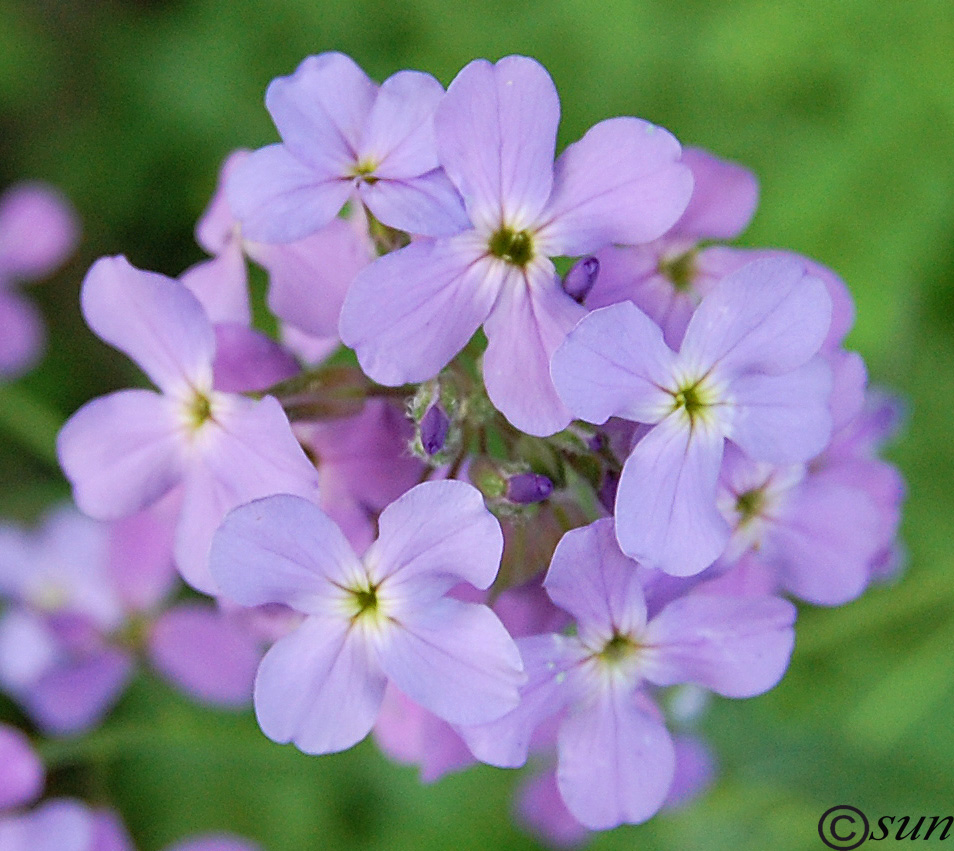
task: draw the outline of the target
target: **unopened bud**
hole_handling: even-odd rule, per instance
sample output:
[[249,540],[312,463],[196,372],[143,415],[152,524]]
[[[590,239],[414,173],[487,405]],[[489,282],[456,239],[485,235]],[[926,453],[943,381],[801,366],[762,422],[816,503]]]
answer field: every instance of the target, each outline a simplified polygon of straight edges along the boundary
[[435,403],[429,407],[423,416],[420,423],[420,434],[421,444],[426,454],[432,457],[444,448],[450,425],[450,419],[440,403]]
[[599,273],[600,265],[599,260],[593,256],[579,259],[569,270],[563,280],[563,288],[566,293],[579,303],[583,302],[591,290]]
[[534,473],[520,473],[512,476],[507,480],[506,498],[513,503],[526,505],[536,503],[547,499],[553,491],[553,482],[546,476]]

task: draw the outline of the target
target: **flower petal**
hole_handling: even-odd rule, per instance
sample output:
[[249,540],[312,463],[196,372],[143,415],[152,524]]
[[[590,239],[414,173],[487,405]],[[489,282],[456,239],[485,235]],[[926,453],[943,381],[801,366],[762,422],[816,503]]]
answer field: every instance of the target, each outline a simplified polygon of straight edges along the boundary
[[30,746],[28,737],[15,727],[0,723],[0,813],[18,806],[30,803],[40,796],[45,780],[43,764]]
[[454,186],[442,170],[437,169],[413,178],[381,179],[372,184],[364,183],[359,188],[359,194],[363,202],[380,221],[392,227],[412,233],[432,237],[451,236],[467,229],[470,225],[462,200]]
[[32,303],[13,292],[6,292],[0,288],[0,377],[9,379],[29,369],[36,361],[42,350],[46,335],[43,321],[38,310]]
[[75,212],[62,194],[52,187],[38,182],[20,183],[6,191],[0,199],[0,278],[31,279],[43,278],[50,274],[67,259],[74,249],[79,236],[79,225]]
[[213,389],[223,392],[239,393],[264,391],[276,384],[297,374],[301,371],[297,361],[290,351],[263,333],[245,325],[229,322],[215,325],[216,355],[213,365],[214,377]]
[[252,323],[245,261],[240,240],[235,239],[224,246],[218,256],[196,264],[183,273],[180,280],[200,302],[211,322],[216,323],[230,322],[248,326]]
[[679,161],[681,150],[679,143],[669,132],[638,118],[624,117],[605,120],[592,127],[579,141],[567,147],[556,163],[553,194],[543,215],[546,221],[540,230],[540,238],[550,256],[563,255],[578,256],[596,251],[610,244],[642,244],[658,238],[673,225],[686,208],[692,189],[691,171]]
[[706,239],[725,240],[734,239],[746,228],[755,212],[759,193],[758,181],[751,171],[738,164],[718,157],[700,148],[686,147],[682,153],[682,162],[691,169],[694,181],[693,193],[685,212],[673,227],[670,235],[702,240]]

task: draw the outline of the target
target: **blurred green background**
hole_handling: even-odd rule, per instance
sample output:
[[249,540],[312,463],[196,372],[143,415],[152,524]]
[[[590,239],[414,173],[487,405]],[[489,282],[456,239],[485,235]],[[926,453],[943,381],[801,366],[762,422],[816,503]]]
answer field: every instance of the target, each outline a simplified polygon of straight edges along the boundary
[[[0,0],[0,188],[24,176],[54,182],[74,201],[84,224],[80,253],[52,281],[31,289],[50,325],[50,348],[40,368],[0,393],[0,515],[25,519],[67,491],[51,460],[53,434],[66,416],[88,398],[136,379],[124,360],[93,339],[78,317],[77,296],[83,272],[99,254],[125,253],[135,265],[175,275],[202,256],[191,235],[194,222],[209,198],[221,158],[235,146],[255,147],[276,139],[261,96],[273,76],[290,73],[305,55],[331,49],[346,51],[379,80],[404,66],[428,70],[447,83],[469,59],[527,52],[548,66],[563,97],[562,145],[605,116],[633,113],[665,126],[681,139],[750,165],[762,181],[762,203],[743,244],[784,246],[818,258],[844,276],[857,300],[858,318],[848,343],[866,357],[872,379],[903,393],[912,408],[905,434],[890,453],[910,482],[904,529],[910,564],[901,581],[839,610],[805,610],[789,677],[771,694],[747,702],[716,701],[702,728],[720,755],[721,777],[712,792],[687,810],[597,838],[595,849],[795,849],[821,847],[815,828],[822,811],[845,802],[877,815],[954,814],[954,558],[952,554],[954,329],[954,6],[949,0],[860,0],[741,2],[710,0],[497,0],[458,5],[437,0],[271,0]],[[313,760],[265,741],[249,714],[231,716],[195,709],[158,683],[142,677],[116,710],[108,727],[86,742],[57,744],[47,754],[64,767],[81,753],[89,768],[58,771],[54,787],[117,801],[142,851],[150,851],[192,831],[228,828],[261,841],[269,851],[318,848],[465,849],[536,847],[507,818],[516,774],[483,768],[421,788],[413,770],[388,765],[367,742],[350,754]]]

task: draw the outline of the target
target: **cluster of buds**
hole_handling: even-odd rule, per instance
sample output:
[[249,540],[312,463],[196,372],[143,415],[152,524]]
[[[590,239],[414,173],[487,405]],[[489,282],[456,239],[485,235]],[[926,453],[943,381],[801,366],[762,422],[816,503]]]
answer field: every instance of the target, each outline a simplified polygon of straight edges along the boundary
[[[545,68],[526,56],[471,62],[446,89],[428,74],[403,70],[378,85],[344,54],[306,58],[294,74],[271,83],[265,101],[282,141],[229,157],[196,238],[212,256],[174,279],[134,268],[122,256],[97,260],[82,285],[82,310],[93,333],[134,360],[157,389],[128,389],[91,401],[73,415],[59,434],[58,453],[79,510],[101,526],[72,513],[48,539],[120,537],[95,564],[112,571],[109,583],[78,566],[37,580],[20,569],[19,538],[0,552],[0,589],[15,603],[5,617],[27,619],[66,665],[109,656],[116,670],[96,705],[72,729],[102,717],[135,658],[144,658],[197,698],[229,704],[251,697],[264,735],[313,755],[342,751],[373,733],[386,755],[420,766],[425,782],[480,761],[504,768],[536,764],[518,808],[528,826],[556,845],[583,842],[591,832],[642,821],[697,794],[712,779],[713,759],[696,731],[705,693],[744,699],[774,688],[789,665],[798,601],[828,606],[844,604],[898,568],[896,536],[904,483],[876,454],[897,425],[897,403],[869,389],[863,360],[841,345],[853,321],[853,301],[837,274],[787,251],[730,248],[755,212],[758,185],[748,170],[697,149],[683,149],[670,132],[634,117],[603,120],[554,159],[560,100]],[[253,328],[245,261],[266,269],[278,340]],[[59,731],[38,661],[39,675],[5,687],[40,723]],[[186,584],[217,601],[183,614],[150,564],[174,566]],[[122,536],[130,522],[159,531]]]

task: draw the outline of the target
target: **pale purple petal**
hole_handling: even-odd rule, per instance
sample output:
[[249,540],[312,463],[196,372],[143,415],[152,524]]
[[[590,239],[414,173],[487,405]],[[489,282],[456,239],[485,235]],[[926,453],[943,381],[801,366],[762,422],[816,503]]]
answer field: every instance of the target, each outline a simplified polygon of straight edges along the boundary
[[237,393],[264,391],[276,384],[297,374],[301,371],[296,359],[287,349],[264,334],[244,325],[230,322],[217,324],[215,328],[216,344],[216,356],[213,363],[214,389],[219,391]]
[[804,364],[818,351],[827,334],[831,318],[831,300],[823,283],[806,272],[804,264],[795,259],[770,258],[755,261],[722,279],[703,300],[690,321],[680,352],[680,358],[693,368],[707,369],[717,362],[723,374],[755,371],[776,374],[787,372]]
[[691,171],[679,161],[681,150],[679,143],[668,131],[637,118],[625,117],[602,121],[590,129],[581,140],[567,147],[556,163],[553,194],[543,215],[546,222],[539,233],[548,254],[578,256],[596,251],[610,244],[641,244],[658,238],[673,225],[686,208],[692,189]]
[[469,63],[452,82],[435,115],[438,154],[442,165],[463,196],[473,222],[493,231],[504,221],[518,229],[534,223],[551,193],[556,134],[560,114],[559,99],[553,81],[542,65],[526,56],[508,56],[493,65],[482,58]]
[[672,741],[664,725],[637,705],[634,694],[613,686],[591,703],[581,706],[563,722],[559,735],[558,787],[571,815],[592,830],[608,829],[623,823],[641,823],[654,815],[663,804],[674,776],[675,758]]
[[694,683],[729,697],[749,697],[765,692],[776,685],[786,670],[794,644],[795,607],[787,601],[774,597],[755,597],[737,598],[721,595],[691,594],[671,602],[651,621],[642,637],[641,672],[651,682],[663,686],[685,683]]
[[175,492],[150,509],[113,522],[108,526],[107,555],[108,582],[122,601],[124,608],[131,612],[143,612],[156,606],[174,589],[178,579],[172,555],[175,520],[178,513],[180,493]]
[[339,318],[347,289],[359,271],[370,263],[374,255],[373,246],[362,224],[344,219],[336,219],[302,240],[285,244],[252,243],[248,247],[249,255],[269,272],[268,306],[277,316],[296,328],[318,337],[337,336]]
[[13,377],[29,369],[37,360],[43,347],[46,335],[43,321],[39,312],[33,304],[15,293],[0,289],[0,379]]
[[640,422],[657,422],[672,406],[672,396],[662,388],[672,385],[675,355],[665,344],[659,327],[630,302],[624,302],[592,312],[580,322],[553,356],[551,370],[556,388],[573,414],[591,423],[602,424],[612,415]]
[[503,538],[499,523],[487,510],[480,492],[468,483],[455,480],[424,482],[414,487],[385,509],[379,517],[379,537],[364,558],[375,579],[389,578],[389,587],[395,587],[395,583],[412,582],[423,578],[432,587],[435,595],[445,592],[462,580],[480,589],[488,588],[496,577],[503,548]]
[[168,399],[146,390],[124,390],[92,401],[83,406],[65,424],[57,438],[57,453],[59,461],[74,490],[74,498],[80,509],[91,516],[104,519],[116,518],[137,512],[154,502],[178,483],[183,475],[183,457],[184,439],[178,413]]
[[544,582],[546,591],[556,605],[573,615],[577,623],[581,640],[594,631],[606,641],[616,632],[629,633],[640,630],[646,624],[646,604],[637,564],[620,552],[615,536],[613,519],[606,517],[590,525],[569,531],[558,544]]
[[380,179],[373,183],[366,182],[359,185],[358,194],[371,212],[384,224],[410,233],[433,237],[451,236],[469,228],[469,219],[457,190],[442,170],[436,169],[425,174],[411,178]]
[[164,851],[261,851],[261,846],[257,844],[233,835],[221,834],[208,834],[179,842],[172,846],[167,847]]
[[340,176],[356,159],[364,129],[369,120],[377,90],[376,86],[350,57],[340,53],[329,52],[304,59],[293,74],[273,80],[266,93],[266,105],[285,145],[293,156],[309,166],[318,174]]
[[616,532],[623,552],[645,565],[675,576],[689,576],[701,572],[719,556],[729,539],[729,528],[716,508],[716,487],[723,451],[723,438],[717,430],[700,425],[693,429],[680,422],[678,414],[666,418],[639,441],[624,466],[616,500]]
[[482,272],[489,261],[482,261],[479,251],[470,242],[450,240],[434,242],[422,240],[381,258],[358,274],[346,296],[339,326],[342,341],[355,350],[363,371],[377,382],[392,386],[429,379],[438,373],[465,345],[490,312],[498,293],[499,281],[487,280]]
[[572,418],[571,412],[560,398],[551,378],[550,362],[554,353],[586,311],[564,292],[549,261],[543,261],[540,265],[521,271],[515,270],[510,273],[484,326],[488,341],[483,360],[483,374],[488,396],[493,404],[518,429],[532,435],[545,436],[565,428]]
[[135,851],[135,847],[118,813],[107,809],[99,809],[92,812],[93,828],[93,837],[91,846],[86,851]]
[[692,736],[678,736],[673,739],[676,761],[673,782],[663,806],[663,810],[673,810],[681,808],[692,802],[705,792],[713,783],[716,773],[715,759],[711,750],[702,740]]
[[9,606],[0,618],[0,686],[12,695],[22,695],[38,681],[45,673],[53,668],[60,657],[60,646],[46,621],[30,610],[17,606]]
[[362,571],[357,558],[335,523],[315,505],[300,497],[282,494],[264,498],[240,507],[229,513],[214,537],[210,559],[211,572],[225,596],[246,607],[280,602],[302,612],[321,610],[333,589],[333,583],[342,583]]
[[759,189],[755,174],[739,164],[718,157],[700,148],[688,147],[682,151],[682,162],[691,169],[694,180],[693,194],[683,215],[672,229],[671,234],[688,237],[698,240],[706,239],[727,240],[735,238],[746,228],[755,212],[758,201]]
[[103,340],[126,354],[165,392],[180,391],[185,387],[208,387],[215,343],[211,325],[200,303],[190,291],[179,282],[161,275],[136,269],[122,256],[101,258],[91,267],[83,283],[81,301],[84,318],[91,329]]
[[227,183],[228,203],[242,226],[242,236],[253,241],[286,243],[300,240],[331,222],[345,204],[352,192],[352,181],[331,174],[317,173],[290,154],[285,146],[276,144],[259,149],[238,165]]
[[165,677],[192,697],[204,703],[222,707],[242,707],[251,702],[255,674],[262,655],[259,645],[250,632],[236,620],[230,619],[217,609],[198,603],[183,603],[164,612],[154,624],[148,638],[147,648],[151,662]]
[[524,781],[517,794],[517,819],[542,840],[545,846],[559,848],[575,848],[583,845],[591,838],[591,832],[572,816],[560,795],[555,771],[548,770],[541,773],[531,775]]
[[818,357],[787,374],[772,376],[753,374],[740,376],[732,383],[733,410],[731,423],[727,436],[752,458],[779,464],[806,462],[822,451],[827,444],[831,433],[831,418],[827,401],[831,391],[831,371],[822,358]]
[[382,640],[379,647],[382,668],[402,692],[440,718],[454,724],[479,724],[498,719],[519,704],[518,687],[524,680],[521,658],[516,646],[496,615],[486,606],[459,602],[450,598],[443,599],[396,614],[399,623]]
[[228,203],[226,195],[226,184],[239,163],[249,156],[251,152],[247,150],[235,150],[228,155],[221,166],[213,196],[197,223],[195,233],[197,243],[209,254],[214,256],[220,254],[233,244],[240,243],[240,239],[236,220]]
[[43,802],[38,808],[21,815],[0,818],[0,847],[5,851],[91,851],[91,846],[95,833],[93,816],[80,802],[69,799],[54,799]]
[[39,797],[42,792],[45,781],[45,773],[42,763],[30,746],[29,740],[26,735],[15,727],[0,723],[0,812],[29,803]]
[[251,324],[251,314],[248,291],[246,267],[241,242],[237,239],[225,246],[218,256],[194,265],[181,275],[180,280],[200,302],[210,321],[214,323],[231,322],[246,326]]
[[348,619],[312,616],[304,621],[294,632],[276,642],[263,659],[255,684],[255,709],[260,726],[268,737],[279,743],[293,742],[303,752],[313,754],[329,753],[348,749],[365,737],[372,728],[382,700],[386,681],[377,661],[357,630],[353,630]]
[[832,370],[832,386],[829,402],[832,419],[832,431],[833,435],[852,423],[863,413],[865,406],[867,382],[867,370],[863,359],[858,353],[839,349],[826,353],[825,358]]
[[0,199],[0,279],[36,279],[46,277],[65,261],[73,251],[79,236],[79,223],[72,207],[62,194],[51,186],[28,182],[18,184],[7,190]]

